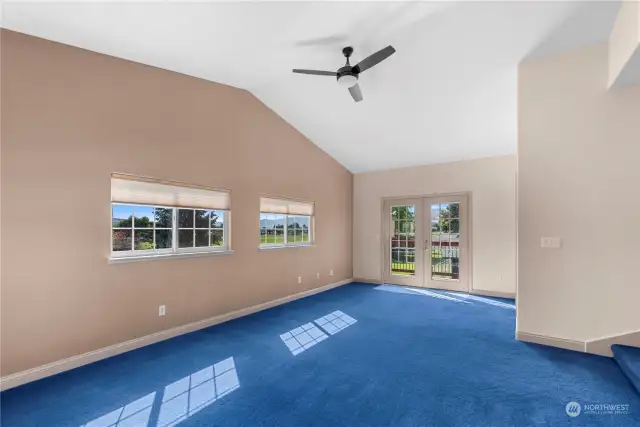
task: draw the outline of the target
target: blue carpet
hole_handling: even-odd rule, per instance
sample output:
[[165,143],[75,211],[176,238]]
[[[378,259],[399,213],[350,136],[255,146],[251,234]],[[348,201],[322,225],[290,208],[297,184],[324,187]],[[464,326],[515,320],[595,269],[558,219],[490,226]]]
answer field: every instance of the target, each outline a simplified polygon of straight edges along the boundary
[[640,394],[640,348],[621,345],[613,345],[612,348],[614,358],[624,373]]
[[[352,284],[197,332],[185,335],[0,393],[3,427],[67,427],[270,426],[368,426],[640,426],[640,398],[613,359],[514,341],[515,313],[512,300],[468,297],[444,292],[421,292],[399,287]],[[598,413],[593,404],[629,405],[625,414]],[[582,404],[582,413],[570,418],[564,410],[571,400]]]

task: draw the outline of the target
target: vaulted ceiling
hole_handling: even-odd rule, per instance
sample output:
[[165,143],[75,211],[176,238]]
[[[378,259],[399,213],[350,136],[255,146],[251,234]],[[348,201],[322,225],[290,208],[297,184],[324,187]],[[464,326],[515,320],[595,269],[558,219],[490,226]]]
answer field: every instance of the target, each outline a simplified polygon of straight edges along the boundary
[[[42,3],[5,1],[2,11],[2,27],[90,50],[242,88],[247,89],[351,171],[359,172],[515,153],[516,145],[516,90],[518,62],[530,58],[539,58],[586,44],[607,40],[620,4],[616,1],[589,2],[347,2],[296,2],[182,3],[178,2]],[[291,68],[337,69],[345,63],[340,49],[348,45],[355,47],[352,63],[391,43],[398,52],[359,78],[365,101],[355,104],[347,90],[330,77],[293,75]]]

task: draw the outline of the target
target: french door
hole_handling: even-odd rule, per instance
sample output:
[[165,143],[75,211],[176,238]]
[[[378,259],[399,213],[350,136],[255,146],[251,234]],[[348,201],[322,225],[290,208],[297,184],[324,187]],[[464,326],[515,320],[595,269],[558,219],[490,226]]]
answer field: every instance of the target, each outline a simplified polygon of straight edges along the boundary
[[384,204],[384,213],[383,230],[385,249],[385,256],[384,260],[385,270],[384,281],[388,283],[411,286],[423,286],[424,254],[421,245],[423,237],[423,229],[422,222],[424,205],[421,198],[415,199],[400,199],[386,200]]
[[468,215],[467,196],[447,196],[385,200],[383,228],[384,244],[384,269],[383,280],[388,283],[411,286],[463,291],[469,291]]

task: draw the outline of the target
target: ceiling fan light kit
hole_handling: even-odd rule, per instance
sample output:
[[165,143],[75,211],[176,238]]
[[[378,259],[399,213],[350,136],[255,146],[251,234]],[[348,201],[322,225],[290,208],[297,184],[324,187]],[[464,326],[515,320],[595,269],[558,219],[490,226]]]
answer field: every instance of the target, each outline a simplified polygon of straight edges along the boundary
[[342,49],[342,53],[346,58],[346,64],[335,72],[315,70],[297,69],[293,69],[294,73],[336,77],[339,85],[349,88],[348,89],[355,102],[363,101],[363,97],[358,83],[359,75],[363,72],[381,62],[393,54],[395,50],[392,46],[388,46],[367,57],[354,66],[350,65],[350,58],[353,53],[353,48],[349,46]]

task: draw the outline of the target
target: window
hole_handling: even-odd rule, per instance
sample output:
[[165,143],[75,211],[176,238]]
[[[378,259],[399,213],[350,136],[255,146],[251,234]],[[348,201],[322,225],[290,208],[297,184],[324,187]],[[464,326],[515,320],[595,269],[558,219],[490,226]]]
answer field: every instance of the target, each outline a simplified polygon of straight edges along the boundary
[[261,198],[260,227],[260,247],[267,247],[309,245],[312,243],[312,224],[314,209],[314,203],[279,199],[267,198]]
[[229,250],[228,234],[229,192],[198,187],[186,187],[147,180],[141,181],[128,176],[124,178],[112,176],[112,258],[180,254],[198,252],[220,252]]
[[173,209],[169,208],[135,205],[112,204],[112,252],[139,251],[170,250],[172,246]]
[[224,246],[224,219],[225,211],[190,209],[178,209],[178,248],[187,248],[220,247]]

